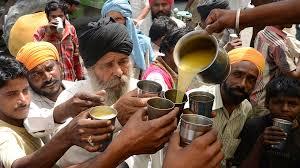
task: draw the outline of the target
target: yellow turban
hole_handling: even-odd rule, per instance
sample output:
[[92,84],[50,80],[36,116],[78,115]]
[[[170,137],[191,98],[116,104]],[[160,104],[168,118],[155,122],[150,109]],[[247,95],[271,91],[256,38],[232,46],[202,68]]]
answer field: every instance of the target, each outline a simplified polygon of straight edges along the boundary
[[254,64],[255,64],[258,69],[260,73],[263,73],[265,66],[265,59],[263,55],[260,52],[253,48],[249,47],[240,47],[242,48],[237,48],[232,50],[229,52],[228,52],[230,63],[231,64],[232,64],[243,61],[248,61]]
[[25,65],[25,66],[29,71],[48,60],[59,60],[59,55],[57,50],[55,46],[52,44],[48,42],[40,41],[42,42],[30,42],[26,44],[21,48],[17,54],[16,59]]
[[48,21],[45,12],[40,12],[38,13],[30,14],[19,17],[15,23],[10,31],[8,43],[8,47],[10,52],[13,56],[16,56],[21,47],[25,45],[26,43],[31,42],[34,40],[33,36],[36,32],[39,27],[48,24]]

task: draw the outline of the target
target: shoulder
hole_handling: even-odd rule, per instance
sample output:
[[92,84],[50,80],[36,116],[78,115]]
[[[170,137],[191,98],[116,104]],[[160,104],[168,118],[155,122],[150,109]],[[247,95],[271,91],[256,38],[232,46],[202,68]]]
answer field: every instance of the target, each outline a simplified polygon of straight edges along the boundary
[[17,143],[17,138],[18,140],[17,133],[15,131],[10,128],[4,126],[0,126],[0,146],[1,146],[8,143],[12,144],[13,143]]
[[186,25],[183,21],[176,18],[172,16],[171,19],[176,22],[177,26],[180,28],[186,27]]

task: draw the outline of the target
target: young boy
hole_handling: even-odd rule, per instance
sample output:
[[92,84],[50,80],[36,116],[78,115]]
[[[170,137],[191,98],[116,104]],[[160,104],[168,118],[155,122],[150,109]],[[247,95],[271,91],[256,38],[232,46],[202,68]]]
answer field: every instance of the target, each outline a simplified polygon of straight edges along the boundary
[[[251,119],[247,121],[240,136],[242,141],[235,154],[235,160],[242,163],[241,167],[261,167],[265,168],[272,167],[287,167],[291,168],[296,167],[300,167],[300,130],[296,119],[300,114],[300,81],[290,77],[282,76],[270,81],[266,88],[266,97],[265,106],[271,112],[268,115],[261,117]],[[278,118],[290,121],[294,123],[293,127],[288,135],[280,128],[273,126],[273,118]],[[286,144],[283,150],[277,150],[271,147],[271,145],[276,145],[282,141],[286,141]]]

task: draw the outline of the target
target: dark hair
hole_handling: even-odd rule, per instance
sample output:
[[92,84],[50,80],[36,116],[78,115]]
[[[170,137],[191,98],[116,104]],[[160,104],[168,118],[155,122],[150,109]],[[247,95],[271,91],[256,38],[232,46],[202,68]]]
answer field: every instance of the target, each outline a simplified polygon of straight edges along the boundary
[[26,69],[23,65],[23,64],[19,62],[13,57],[9,55],[0,55],[0,88],[4,86],[7,82],[7,81],[16,79],[17,78],[26,78],[26,73],[27,73]]
[[162,53],[167,54],[171,51],[172,48],[174,48],[179,39],[189,32],[193,31],[193,29],[186,27],[184,28],[180,28],[176,29],[171,32],[168,33],[163,39],[161,43],[159,51]]
[[300,80],[286,76],[281,76],[276,78],[275,78],[269,82],[266,86],[266,93],[265,104],[267,104],[270,100],[272,97],[285,96],[292,97],[296,97],[300,98]]
[[205,1],[201,4],[197,6],[197,10],[201,17],[201,20],[206,20],[206,19],[211,11],[214,9],[228,9],[230,8],[229,3],[229,1],[227,0],[207,0],[209,1]]
[[60,0],[63,1],[68,4],[73,5],[73,4],[76,5],[80,5],[80,0]]
[[67,8],[67,7],[65,3],[57,0],[51,0],[53,1],[49,1],[46,5],[45,10],[45,14],[46,12],[47,18],[49,16],[50,12],[55,11],[58,9],[61,9],[66,16]]
[[150,28],[149,33],[149,37],[150,37],[152,42],[158,40],[164,36],[169,32],[176,28],[178,28],[176,22],[171,19],[170,17],[165,16],[161,16],[155,19],[154,20]]

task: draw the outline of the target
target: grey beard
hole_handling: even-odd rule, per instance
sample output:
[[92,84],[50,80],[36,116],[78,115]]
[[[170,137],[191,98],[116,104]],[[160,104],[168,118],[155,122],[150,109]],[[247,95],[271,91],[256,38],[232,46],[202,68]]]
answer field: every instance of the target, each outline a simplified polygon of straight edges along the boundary
[[[105,102],[106,105],[112,105],[123,95],[128,91],[129,80],[129,76],[122,75],[121,79],[117,77],[110,81],[106,82],[101,82],[93,75],[89,74],[90,79],[91,83],[92,90],[95,92],[102,90],[105,90],[107,94],[107,98]],[[111,86],[115,86],[117,83],[119,86],[112,88],[111,87]]]

